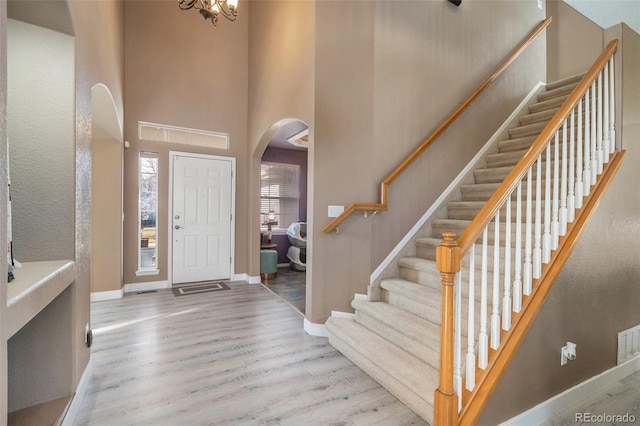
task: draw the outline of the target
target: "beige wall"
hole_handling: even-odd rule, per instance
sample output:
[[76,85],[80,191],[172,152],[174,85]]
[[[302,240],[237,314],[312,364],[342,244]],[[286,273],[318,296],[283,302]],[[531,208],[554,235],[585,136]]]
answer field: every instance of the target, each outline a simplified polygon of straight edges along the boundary
[[[525,340],[487,406],[479,423],[484,425],[497,424],[589,378],[615,366],[617,358],[617,333],[640,324],[640,287],[637,280],[640,275],[640,243],[636,237],[640,231],[640,195],[636,189],[640,176],[640,170],[637,166],[640,160],[640,77],[637,72],[640,66],[640,36],[622,24],[605,32],[606,43],[612,38],[620,38],[619,54],[622,54],[622,76],[624,87],[622,94],[624,126],[617,129],[627,154],[619,172],[586,228]],[[568,340],[577,344],[577,359],[560,367],[560,349]]]
[[[0,141],[5,141],[7,137],[7,72],[7,59],[6,55],[7,51],[7,11],[5,5],[0,3],[0,71],[0,114]],[[0,365],[7,366],[8,362],[7,336],[2,325],[4,322],[5,309],[0,306]],[[7,216],[6,212],[4,214],[0,213],[0,241],[7,242]],[[0,200],[7,200],[7,178],[5,173],[0,173]],[[5,394],[8,384],[8,368],[0,368],[0,390]],[[6,419],[8,412],[8,398],[4,397],[0,399],[0,419]],[[6,146],[0,146],[0,164],[4,170],[7,163],[7,151]],[[7,285],[0,287],[0,302],[5,303],[7,296]],[[0,262],[0,276],[4,277],[7,273],[8,266],[6,262]]]
[[74,309],[73,323],[74,331],[74,353],[75,375],[73,383],[77,384],[90,356],[90,350],[84,345],[85,325],[90,322],[90,243],[91,174],[91,88],[100,82],[109,89],[122,123],[124,80],[124,53],[123,49],[124,33],[124,13],[123,0],[92,1],[70,0],[68,4],[73,22],[76,39],[76,203],[76,253],[77,275],[73,297]]
[[[315,3],[311,1],[253,1],[250,8],[249,45],[249,88],[248,121],[249,200],[250,210],[247,226],[250,236],[259,234],[260,160],[270,140],[272,133],[276,131],[281,120],[296,119],[305,122],[310,128],[309,140],[313,146],[314,94],[314,76],[315,54],[314,44],[315,28]],[[259,251],[258,238],[249,238],[247,256],[247,272],[252,276],[259,275]],[[311,180],[308,191],[312,191]]]
[[[65,360],[48,369],[48,377],[60,377],[54,384],[43,381],[43,386],[52,386],[56,392],[74,391],[89,360],[90,351],[84,344],[85,325],[89,323],[90,208],[91,162],[90,144],[91,138],[91,86],[101,82],[109,88],[115,100],[117,110],[122,118],[123,62],[123,3],[119,1],[86,2],[82,1],[57,2],[47,1],[0,3],[0,55],[1,69],[6,70],[6,12],[9,7],[11,17],[43,27],[75,36],[75,76],[70,90],[76,92],[71,102],[75,108],[71,120],[71,157],[59,166],[69,175],[71,180],[64,183],[64,214],[53,210],[47,205],[35,210],[42,214],[42,221],[55,220],[47,234],[55,236],[59,227],[65,235],[58,245],[47,243],[48,250],[45,258],[70,258],[76,261],[76,281],[46,309],[47,313],[61,320],[52,326],[49,338],[55,353],[62,355]],[[0,72],[3,77],[0,89],[0,115],[3,121],[0,127],[5,133],[6,101],[5,72]],[[0,326],[0,364],[7,366],[7,337]],[[7,418],[6,392],[0,391],[0,421]],[[6,389],[8,379],[5,368],[0,374],[0,389]],[[6,236],[5,216],[3,213],[0,237],[4,240]],[[49,174],[35,166],[32,171],[34,176]],[[1,303],[6,303],[6,290],[0,292]],[[2,165],[6,164],[4,149],[0,149]],[[4,184],[0,192],[4,198]],[[6,265],[0,269],[6,272]],[[38,359],[39,366],[44,362]]]
[[313,301],[308,317],[313,323],[323,323],[332,310],[351,311],[350,302],[354,293],[365,293],[371,273],[537,82],[545,79],[545,36],[540,37],[485,94],[390,188],[390,210],[367,220],[355,214],[341,225],[339,234],[324,235],[321,230],[328,222],[326,206],[378,201],[378,183],[409,153],[443,121],[544,18],[544,12],[537,9],[536,1],[503,2],[487,1],[468,1],[457,8],[448,2],[345,1],[341,2],[317,2],[316,7],[316,83],[313,166],[314,172],[312,269]]
[[120,290],[122,286],[122,147],[122,141],[94,138],[91,145],[92,165],[91,234],[91,292],[98,292]]
[[561,0],[546,0],[547,16],[553,17],[553,24],[547,29],[547,75],[548,81],[554,81],[584,72],[589,68],[595,59],[600,53],[603,47],[603,34],[601,28]]
[[[248,215],[247,178],[247,121],[248,25],[249,3],[240,3],[238,21],[231,23],[222,17],[216,27],[205,21],[195,10],[180,11],[175,1],[126,1],[125,12],[125,75],[126,85],[124,134],[131,147],[125,150],[124,227],[124,284],[131,283],[167,280],[168,249],[169,151],[195,152],[237,158],[236,191],[235,273],[247,272],[247,219]],[[136,277],[138,240],[137,161],[141,150],[159,153],[159,208],[158,217],[159,241],[158,258],[160,275]],[[137,127],[139,121],[144,121],[203,130],[228,133],[230,137],[230,149],[196,148],[185,145],[138,140]]]

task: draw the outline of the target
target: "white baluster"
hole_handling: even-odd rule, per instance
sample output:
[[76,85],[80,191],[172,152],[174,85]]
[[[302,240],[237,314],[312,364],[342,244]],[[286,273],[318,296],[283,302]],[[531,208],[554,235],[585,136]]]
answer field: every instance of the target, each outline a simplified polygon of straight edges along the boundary
[[609,78],[609,74],[608,65],[603,68],[604,75],[603,80],[603,91],[604,93],[602,110],[603,108],[603,164],[607,164],[610,154],[610,142],[609,138],[610,134],[609,117],[610,119],[609,110],[609,84],[608,82]]
[[533,270],[532,265],[532,169],[530,166],[527,177],[527,190],[526,211],[525,234],[525,257],[523,277],[523,295],[530,295],[532,287],[532,274]]
[[603,101],[602,86],[602,72],[600,72],[597,79],[597,90],[598,94],[597,99],[597,143],[597,173],[602,175],[603,169],[604,152],[603,149],[603,109],[602,105]]
[[542,160],[542,155],[540,155],[537,160],[536,177],[536,192],[534,230],[535,233],[533,255],[533,272],[532,274],[533,278],[538,279],[541,274],[542,252],[541,240],[542,234],[541,196],[542,190],[541,186],[542,174],[542,170],[541,166]]
[[597,117],[596,94],[596,82],[594,81],[591,88],[591,185],[595,184],[597,180],[598,170],[598,166],[597,139]]
[[590,109],[590,90],[587,89],[584,100],[585,100],[585,112],[584,117],[585,123],[584,127],[585,131],[584,146],[584,158],[583,195],[588,196],[590,195],[591,179],[591,137],[590,128],[591,124]]
[[582,100],[578,103],[577,114],[578,119],[577,130],[577,150],[576,157],[577,165],[575,191],[575,208],[581,208],[583,204],[583,179],[582,181],[583,173],[583,145],[584,143],[583,134]]
[[543,245],[542,262],[549,263],[551,254],[551,182],[552,178],[551,169],[551,141],[549,141],[546,147],[545,182],[545,199],[544,204],[545,208],[544,213],[544,222]]
[[508,330],[511,326],[511,313],[512,309],[511,290],[511,249],[512,251],[511,242],[511,197],[508,197],[506,203],[505,232],[505,250],[504,283],[504,291],[502,317],[502,326],[503,330]]
[[469,283],[468,298],[468,320],[467,325],[468,329],[467,340],[467,350],[465,364],[466,368],[465,379],[465,386],[467,390],[472,390],[475,386],[475,371],[476,367],[475,344],[475,261],[475,242],[470,249]]
[[462,273],[458,272],[455,278],[454,295],[455,299],[454,322],[454,390],[458,397],[458,410],[462,409],[462,373],[461,357],[462,349],[461,333],[462,327]]
[[573,222],[575,215],[575,195],[574,191],[575,183],[575,110],[572,109],[570,119],[570,136],[569,140],[568,179],[567,214],[567,222]]
[[479,347],[478,354],[479,358],[478,363],[479,368],[484,370],[487,366],[488,362],[488,342],[487,325],[488,297],[487,293],[488,289],[488,265],[487,252],[488,226],[483,231],[482,254],[481,277],[481,289],[480,320]]
[[563,124],[562,141],[562,147],[561,170],[560,193],[560,230],[559,235],[564,236],[567,231],[567,222],[568,218],[567,209],[567,172],[568,174],[567,165],[567,147],[568,143],[567,132],[567,121],[565,120]]
[[609,130],[610,134],[610,145],[611,143],[610,152],[612,153],[616,151],[616,143],[615,120],[616,117],[615,112],[615,84],[614,61],[614,56],[612,56],[609,61],[610,70],[609,73],[609,80],[610,87],[609,91],[610,97],[610,118],[609,122],[610,128]]
[[520,312],[522,305],[522,265],[521,261],[522,243],[522,182],[518,182],[517,188],[516,209],[516,233],[514,267],[513,298],[513,312]]
[[500,343],[500,249],[501,245],[500,240],[500,209],[496,213],[494,220],[494,249],[492,301],[491,330],[491,349],[497,349]]
[[559,168],[560,163],[559,148],[560,145],[559,130],[555,132],[554,155],[553,187],[552,217],[551,236],[551,246],[553,250],[558,249],[560,227],[559,222],[559,185],[560,181]]

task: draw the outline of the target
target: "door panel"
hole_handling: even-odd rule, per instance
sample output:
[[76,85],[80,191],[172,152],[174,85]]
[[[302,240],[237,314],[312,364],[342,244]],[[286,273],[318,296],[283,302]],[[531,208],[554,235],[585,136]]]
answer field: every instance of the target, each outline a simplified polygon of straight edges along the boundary
[[173,224],[172,228],[173,238],[173,283],[180,283],[229,278],[231,274],[232,222],[231,214],[232,202],[232,163],[228,160],[175,156],[173,164]]

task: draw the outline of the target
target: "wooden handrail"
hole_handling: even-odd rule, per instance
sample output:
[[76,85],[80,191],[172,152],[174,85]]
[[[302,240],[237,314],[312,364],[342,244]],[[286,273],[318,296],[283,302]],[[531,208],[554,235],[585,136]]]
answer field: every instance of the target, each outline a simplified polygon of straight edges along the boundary
[[522,158],[507,176],[503,182],[486,203],[475,218],[458,239],[457,244],[461,251],[461,255],[463,258],[471,246],[478,238],[484,229],[493,218],[498,210],[503,206],[507,199],[545,148],[547,143],[555,134],[596,78],[600,71],[617,49],[618,40],[613,40],[607,45],[591,68],[583,77],[578,85],[572,92],[548,123]]
[[476,424],[485,406],[527,334],[560,272],[565,264],[590,218],[596,209],[622,164],[626,151],[616,151],[612,155],[595,187],[583,206],[576,214],[574,222],[568,224],[567,234],[562,238],[557,249],[553,252],[551,262],[542,266],[542,273],[536,284],[532,293],[524,302],[520,313],[514,313],[512,327],[500,337],[504,344],[491,354],[487,368],[478,371],[477,377],[480,377],[473,391],[466,396],[461,412],[456,414],[459,424]]
[[525,49],[552,21],[552,17],[548,17],[537,26],[529,35],[496,69],[456,110],[401,163],[380,183],[380,203],[355,203],[346,208],[343,213],[331,221],[323,230],[327,234],[336,229],[342,221],[356,211],[384,211],[388,210],[388,186],[413,163],[475,100]]
[[[621,164],[624,154],[617,151],[608,160],[607,165],[585,205],[577,212],[575,220],[568,225],[567,232],[551,256],[550,262],[541,267],[541,275],[535,282],[535,287],[530,297],[526,298],[523,306],[519,313],[515,315],[512,326],[501,341],[503,342],[491,355],[488,366],[478,375],[479,379],[470,393],[465,392],[461,411],[454,416],[448,415],[440,424],[475,424],[482,410],[524,338],[552,285],[573,248],[588,219],[594,210]],[[613,40],[605,48],[591,67],[541,132],[531,146],[462,234],[455,245],[457,249],[456,258],[462,259],[496,215],[537,160],[541,157],[542,153],[607,64],[617,49],[618,40]],[[453,378],[453,360],[451,354],[454,344],[454,337],[450,326],[446,331],[443,326],[441,345],[441,368],[448,369],[440,374],[440,383],[435,395],[442,394],[443,389],[448,389]],[[451,235],[445,232],[442,248],[436,255],[436,264],[440,265],[438,256],[446,255],[451,249]],[[457,267],[444,264],[448,269],[442,270],[443,299],[451,291],[450,284],[444,280],[444,272]],[[442,413],[451,402],[452,397],[447,400],[441,396],[438,401],[440,406],[433,409]],[[452,317],[454,312],[448,312],[453,307],[443,304],[442,319]],[[450,359],[442,360],[445,355]]]

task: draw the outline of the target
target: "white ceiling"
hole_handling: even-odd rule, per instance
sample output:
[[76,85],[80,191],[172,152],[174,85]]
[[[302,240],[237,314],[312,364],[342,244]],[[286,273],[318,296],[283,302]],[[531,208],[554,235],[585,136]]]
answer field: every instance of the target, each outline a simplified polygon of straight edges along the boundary
[[640,34],[640,0],[563,0],[568,4],[585,16],[604,29],[623,22]]

